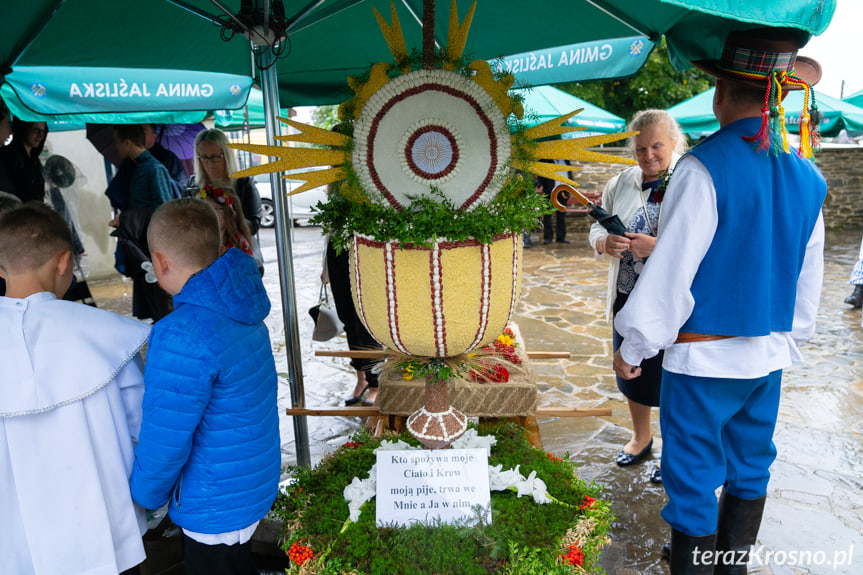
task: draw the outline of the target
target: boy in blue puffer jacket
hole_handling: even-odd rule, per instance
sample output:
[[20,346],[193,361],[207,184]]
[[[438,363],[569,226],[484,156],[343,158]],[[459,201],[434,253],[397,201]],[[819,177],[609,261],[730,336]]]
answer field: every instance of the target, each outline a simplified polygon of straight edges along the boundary
[[154,212],[147,234],[154,270],[161,287],[174,296],[174,311],[154,325],[146,357],[143,420],[130,484],[134,500],[146,509],[156,509],[169,502],[169,517],[184,530],[185,565],[187,574],[252,574],[250,539],[259,521],[268,512],[276,496],[280,474],[280,452],[277,407],[277,376],[268,332],[263,322],[271,307],[253,258],[233,248],[219,258],[221,236],[218,218],[212,207],[200,199],[181,199],[165,203]]

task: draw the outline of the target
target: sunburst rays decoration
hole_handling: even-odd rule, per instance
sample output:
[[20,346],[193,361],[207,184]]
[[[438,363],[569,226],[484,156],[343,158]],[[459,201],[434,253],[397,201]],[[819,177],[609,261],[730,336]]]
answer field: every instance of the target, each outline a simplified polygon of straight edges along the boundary
[[[356,174],[366,200],[400,209],[410,204],[411,198],[442,192],[462,211],[492,201],[515,169],[574,185],[578,184],[559,173],[580,168],[539,161],[561,159],[577,161],[634,164],[632,160],[586,150],[592,146],[625,139],[638,132],[629,132],[589,137],[538,141],[584,129],[563,125],[581,109],[524,130],[521,137],[510,136],[509,115],[522,119],[523,105],[508,93],[514,82],[512,74],[494,76],[488,63],[480,59],[470,63],[471,76],[457,73],[476,5],[476,1],[460,24],[455,0],[451,1],[448,41],[442,64],[444,69],[413,70],[394,3],[391,7],[391,25],[375,9],[374,13],[400,73],[391,78],[393,64],[379,62],[372,66],[367,80],[353,77],[347,80],[355,95],[339,107],[339,117],[354,124],[353,137],[280,118],[281,122],[299,130],[299,134],[276,137],[283,142],[302,142],[319,148],[234,144],[230,147],[272,157],[272,162],[235,173],[231,177],[249,176],[270,172],[316,168],[289,175],[304,182],[293,194],[347,179],[351,171]],[[417,162],[418,154],[428,154],[428,162]],[[421,137],[431,131],[435,137]]]

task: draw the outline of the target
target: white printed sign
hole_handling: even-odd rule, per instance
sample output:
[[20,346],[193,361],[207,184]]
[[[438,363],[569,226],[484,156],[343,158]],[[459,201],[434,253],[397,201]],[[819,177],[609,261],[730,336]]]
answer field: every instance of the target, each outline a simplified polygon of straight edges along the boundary
[[[477,505],[484,510],[490,510],[490,498],[487,451],[483,448],[413,451],[378,451],[377,458],[376,524],[380,526],[393,525],[409,525],[416,522],[430,524],[439,521],[445,523],[455,523],[477,517]],[[487,514],[486,522],[491,523],[491,515]]]

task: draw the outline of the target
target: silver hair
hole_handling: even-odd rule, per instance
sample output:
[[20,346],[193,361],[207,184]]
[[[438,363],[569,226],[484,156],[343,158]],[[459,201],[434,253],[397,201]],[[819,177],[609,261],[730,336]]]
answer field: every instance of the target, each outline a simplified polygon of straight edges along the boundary
[[199,142],[208,142],[216,144],[220,147],[225,157],[227,176],[239,171],[239,164],[234,150],[228,147],[229,142],[224,132],[218,129],[207,129],[198,133],[195,139],[195,149],[196,153],[195,162],[195,172],[196,184],[201,187],[215,183],[210,182],[202,163],[198,156],[197,150]]
[[[686,151],[687,145],[685,137],[678,123],[667,111],[660,109],[648,109],[637,112],[630,122],[628,128],[631,131],[639,131],[649,126],[657,124],[663,124],[666,126],[668,135],[674,144],[674,151],[679,154],[683,154]],[[635,154],[635,137],[629,138],[628,148],[634,158]]]

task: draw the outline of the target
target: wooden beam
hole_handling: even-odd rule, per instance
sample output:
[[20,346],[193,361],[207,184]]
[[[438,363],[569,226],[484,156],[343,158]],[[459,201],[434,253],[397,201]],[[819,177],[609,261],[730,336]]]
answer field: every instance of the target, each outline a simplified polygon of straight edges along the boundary
[[[295,408],[286,409],[286,415],[315,416],[344,416],[349,417],[354,416],[358,417],[377,416],[381,415],[377,406],[363,406],[357,407],[352,406],[348,407]],[[536,409],[535,417],[575,417],[598,416],[611,416],[613,411],[609,408],[583,408],[540,407]]]
[[[387,350],[316,350],[314,356],[323,357],[344,357],[355,358],[382,359],[387,357],[391,353]],[[569,359],[572,355],[568,352],[554,351],[529,351],[525,353],[529,359]]]

